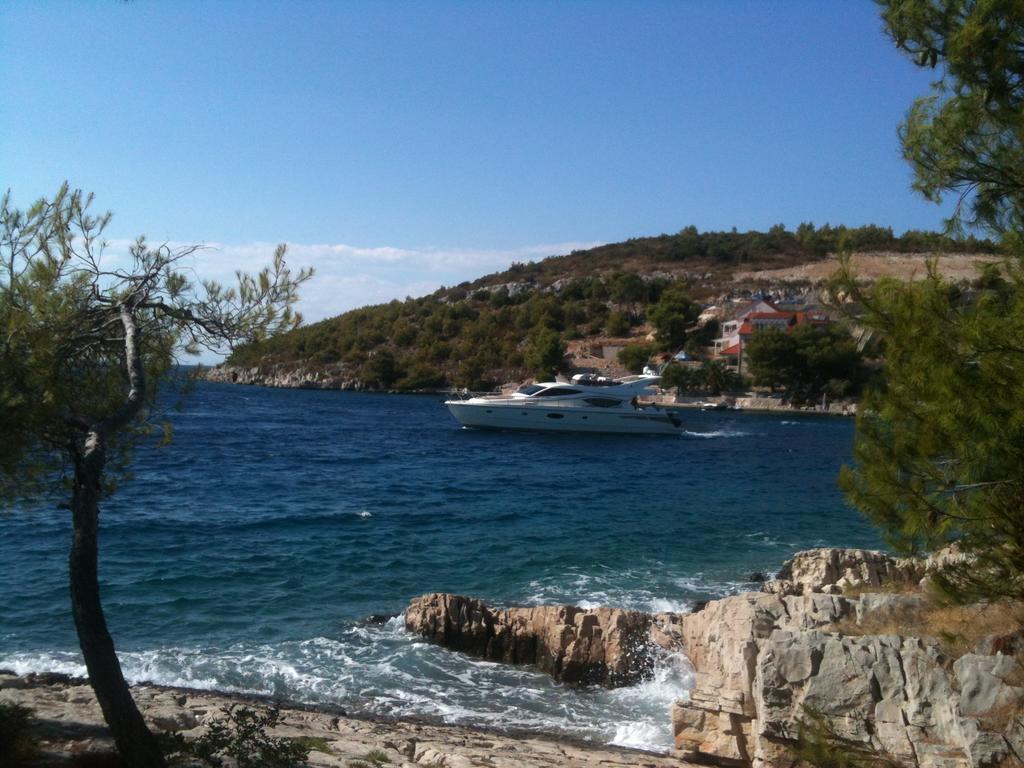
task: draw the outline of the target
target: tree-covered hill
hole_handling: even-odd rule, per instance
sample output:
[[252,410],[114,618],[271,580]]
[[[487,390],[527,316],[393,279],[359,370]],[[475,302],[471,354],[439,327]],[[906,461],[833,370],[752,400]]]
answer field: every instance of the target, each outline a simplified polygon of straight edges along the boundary
[[512,280],[534,279],[538,280],[606,274],[622,270],[644,272],[659,268],[674,270],[704,267],[727,274],[733,266],[745,269],[785,266],[821,259],[830,253],[847,252],[942,253],[994,253],[998,249],[992,241],[973,238],[953,239],[940,233],[912,230],[896,236],[890,228],[873,225],[854,227],[824,225],[818,228],[813,223],[802,223],[792,232],[780,223],[765,232],[699,232],[695,226],[685,227],[676,234],[637,238],[553,257],[535,263],[515,265],[510,270],[482,278],[473,284],[498,284]]
[[[414,390],[456,386],[478,389],[556,369],[567,341],[592,337],[622,338],[647,332],[649,319],[668,326],[673,312],[693,312],[680,301],[681,294],[703,301],[737,286],[731,282],[733,271],[794,265],[819,260],[836,251],[915,253],[995,253],[993,242],[971,238],[956,241],[938,233],[911,231],[897,237],[890,229],[870,225],[856,228],[801,225],[793,232],[778,224],[767,232],[700,232],[692,225],[673,235],[633,239],[524,264],[419,298],[357,309],[268,340],[238,348],[228,360],[228,365],[321,368],[346,371],[347,377],[371,388]],[[688,341],[693,349],[708,342],[708,333]],[[686,337],[673,332],[671,346],[684,344]],[[662,347],[669,348],[668,336],[662,333]]]

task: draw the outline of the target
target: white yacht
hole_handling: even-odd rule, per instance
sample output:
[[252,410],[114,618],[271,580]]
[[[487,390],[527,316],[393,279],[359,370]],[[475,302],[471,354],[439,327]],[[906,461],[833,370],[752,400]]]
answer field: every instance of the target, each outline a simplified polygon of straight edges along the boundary
[[454,417],[465,427],[511,430],[531,430],[639,434],[680,434],[683,424],[675,413],[654,405],[640,404],[637,398],[658,382],[661,377],[649,374],[612,379],[590,374],[578,374],[569,382],[547,382],[528,385],[511,394],[478,396],[460,400],[447,400],[445,404]]

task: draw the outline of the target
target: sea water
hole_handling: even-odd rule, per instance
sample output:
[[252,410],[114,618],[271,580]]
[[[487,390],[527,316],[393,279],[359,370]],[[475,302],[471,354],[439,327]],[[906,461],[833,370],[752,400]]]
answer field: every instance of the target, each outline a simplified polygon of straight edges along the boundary
[[[354,712],[435,718],[447,722],[544,732],[655,750],[671,746],[668,706],[692,686],[692,672],[684,656],[666,654],[656,660],[654,679],[618,690],[564,686],[531,669],[480,661],[419,641],[396,618],[411,597],[431,591],[453,591],[500,604],[608,605],[651,611],[685,611],[696,601],[750,589],[753,574],[775,571],[792,552],[817,545],[879,546],[873,531],[843,500],[834,482],[839,467],[850,459],[853,425],[845,419],[741,413],[684,411],[686,430],[679,438],[482,432],[459,428],[436,397],[270,389],[203,383],[188,397],[186,410],[169,413],[175,440],[168,446],[146,445],[136,454],[133,477],[102,505],[100,574],[106,613],[128,677],[134,681],[262,693],[305,702],[330,702]],[[69,612],[65,558],[70,537],[69,512],[54,505],[0,517],[0,668],[84,673]]]

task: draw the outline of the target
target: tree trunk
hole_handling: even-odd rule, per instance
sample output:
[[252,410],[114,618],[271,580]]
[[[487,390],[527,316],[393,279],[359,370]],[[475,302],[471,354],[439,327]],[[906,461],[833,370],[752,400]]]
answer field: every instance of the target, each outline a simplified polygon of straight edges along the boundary
[[121,670],[112,639],[107,628],[101,604],[98,576],[98,504],[104,460],[102,444],[94,431],[87,440],[84,451],[76,452],[72,503],[73,523],[73,539],[69,558],[70,588],[73,614],[81,649],[87,667],[89,679],[120,754],[129,768],[163,768],[165,762],[154,735],[148,728],[132,697]]

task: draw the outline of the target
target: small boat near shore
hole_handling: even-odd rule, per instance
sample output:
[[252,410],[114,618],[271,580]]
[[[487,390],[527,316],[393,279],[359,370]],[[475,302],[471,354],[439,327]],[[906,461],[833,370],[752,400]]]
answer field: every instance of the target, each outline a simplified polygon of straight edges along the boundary
[[677,414],[653,404],[641,404],[637,398],[653,387],[661,378],[656,375],[641,375],[612,379],[589,374],[578,374],[569,382],[545,382],[527,385],[509,394],[479,396],[445,401],[445,405],[459,423],[465,427],[504,430],[528,430],[628,434],[679,434],[682,430],[682,422]]

